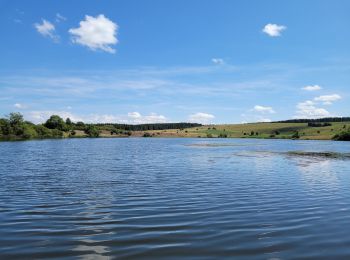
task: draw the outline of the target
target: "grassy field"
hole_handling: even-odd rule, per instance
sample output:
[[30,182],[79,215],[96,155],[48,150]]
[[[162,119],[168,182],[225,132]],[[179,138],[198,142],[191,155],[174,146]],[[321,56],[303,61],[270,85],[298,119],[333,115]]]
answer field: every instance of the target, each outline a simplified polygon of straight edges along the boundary
[[[182,137],[209,138],[207,137],[215,138],[219,137],[236,138],[266,138],[287,139],[291,139],[295,137],[295,133],[298,131],[299,139],[306,140],[330,140],[336,134],[346,129],[350,128],[350,122],[333,122],[331,126],[319,127],[309,127],[307,123],[260,123],[238,124],[216,125],[210,125],[192,128],[165,130],[133,131],[131,137],[141,137],[145,135],[149,135],[153,137]],[[115,135],[117,134],[111,135],[109,130],[102,130],[100,133],[100,137],[128,137],[130,136],[124,134]],[[84,137],[85,135],[83,131],[76,131],[75,137]]]
[[157,137],[211,137],[216,138],[216,137],[239,138],[268,138],[291,139],[298,131],[299,139],[308,140],[330,140],[336,134],[350,127],[350,122],[334,122],[331,126],[319,127],[309,127],[307,123],[261,123],[239,124],[217,125],[211,125],[194,128],[154,131],[148,131],[152,136]]

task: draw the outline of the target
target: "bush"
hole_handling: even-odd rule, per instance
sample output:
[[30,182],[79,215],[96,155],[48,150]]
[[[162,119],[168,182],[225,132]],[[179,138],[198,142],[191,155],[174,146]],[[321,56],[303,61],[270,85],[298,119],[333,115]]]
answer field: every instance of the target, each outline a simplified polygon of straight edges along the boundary
[[333,140],[340,141],[350,141],[350,131],[348,130],[349,131],[344,131],[340,133],[335,135],[333,138]]
[[56,115],[52,115],[46,122],[44,125],[48,128],[51,129],[57,129],[62,131],[66,131],[67,130],[67,126],[63,119],[60,116]]
[[143,134],[143,137],[152,137],[150,133],[146,132]]
[[297,131],[292,135],[292,139],[299,139],[300,137],[299,132]]
[[52,131],[44,126],[42,125],[39,125],[35,126],[35,129],[39,138],[44,138],[51,137],[52,135]]
[[89,137],[95,137],[93,138],[99,137],[100,133],[98,129],[94,126],[90,125],[86,127],[84,131],[88,136]]
[[24,125],[23,130],[22,136],[24,139],[28,139],[37,138],[38,136],[38,135],[35,129],[32,125]]

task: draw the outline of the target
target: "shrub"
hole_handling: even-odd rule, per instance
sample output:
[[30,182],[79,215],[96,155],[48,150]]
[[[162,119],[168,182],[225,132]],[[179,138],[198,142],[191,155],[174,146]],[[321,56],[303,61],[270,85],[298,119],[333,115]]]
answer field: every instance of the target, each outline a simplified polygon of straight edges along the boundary
[[51,129],[57,129],[62,131],[66,131],[67,129],[66,123],[63,120],[60,116],[56,115],[52,115],[46,122],[44,125],[48,128]]
[[350,141],[350,131],[344,131],[340,133],[335,135],[332,139],[338,141]]
[[300,137],[299,132],[297,131],[292,135],[292,139],[299,139]]
[[90,125],[86,127],[84,131],[88,136],[89,137],[99,137],[100,132],[99,131],[95,126]]

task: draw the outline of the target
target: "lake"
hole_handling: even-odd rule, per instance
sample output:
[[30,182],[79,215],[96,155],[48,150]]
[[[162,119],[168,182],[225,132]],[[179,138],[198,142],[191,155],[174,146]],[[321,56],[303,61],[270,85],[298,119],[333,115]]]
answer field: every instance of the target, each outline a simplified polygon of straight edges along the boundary
[[223,258],[250,259],[350,259],[350,159],[319,156],[299,156],[287,152],[297,151],[350,153],[350,143],[326,141],[262,140],[256,139],[182,139],[142,138],[98,139],[75,139],[14,142],[0,142],[0,259],[52,258],[83,259],[137,258],[148,259],[172,258],[205,259]]

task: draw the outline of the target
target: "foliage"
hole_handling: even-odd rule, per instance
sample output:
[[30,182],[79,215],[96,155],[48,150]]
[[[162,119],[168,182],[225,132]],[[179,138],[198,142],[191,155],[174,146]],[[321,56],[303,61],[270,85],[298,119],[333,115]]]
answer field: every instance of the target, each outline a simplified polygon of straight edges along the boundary
[[[100,130],[102,126],[105,130],[108,126],[111,130],[112,128],[117,129],[129,131],[140,131],[157,130],[176,129],[180,129],[197,127],[201,126],[201,124],[193,123],[164,123],[144,124],[133,125],[123,124],[109,124],[105,123],[107,124],[92,124],[95,126],[100,128]],[[78,125],[79,121],[76,125],[77,127]]]
[[57,129],[62,131],[66,131],[67,129],[66,123],[64,121],[60,116],[56,115],[52,115],[46,122],[44,125],[46,127],[50,129]]
[[90,137],[99,137],[100,133],[100,132],[96,127],[92,125],[89,125],[86,127],[84,132]]
[[340,132],[340,133],[335,135],[333,138],[333,140],[340,141],[350,141],[350,128],[349,130]]
[[332,126],[332,124],[327,122],[323,123],[315,122],[308,122],[308,126],[311,127],[321,127]]
[[218,137],[221,138],[226,138],[229,136],[225,133],[220,133]]
[[328,118],[310,119],[294,119],[281,121],[273,122],[276,123],[301,123],[318,122],[346,122],[350,121],[350,117],[326,117]]
[[21,140],[25,139],[44,138],[58,138],[63,136],[63,131],[56,129],[52,129],[54,130],[49,129],[43,125],[36,125],[28,121],[24,121],[23,116],[19,113],[12,113],[6,117],[8,118],[0,118],[0,140]]
[[297,131],[292,135],[292,139],[299,139],[300,137],[299,132]]

